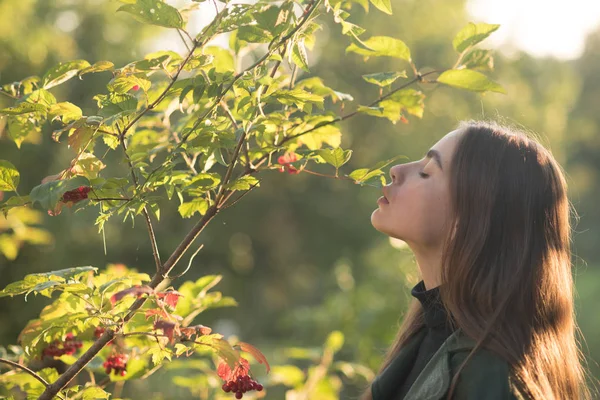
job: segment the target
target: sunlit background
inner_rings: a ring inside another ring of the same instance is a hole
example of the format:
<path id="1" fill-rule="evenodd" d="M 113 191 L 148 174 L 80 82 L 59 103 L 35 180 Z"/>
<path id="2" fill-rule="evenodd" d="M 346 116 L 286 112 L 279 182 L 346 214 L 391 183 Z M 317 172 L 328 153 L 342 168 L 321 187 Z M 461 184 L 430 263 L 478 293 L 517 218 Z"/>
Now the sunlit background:
<path id="1" fill-rule="evenodd" d="M 600 207 L 600 112 L 600 2 L 580 0 L 566 2 L 533 0 L 392 0 L 392 17 L 372 7 L 367 15 L 356 3 L 351 21 L 367 28 L 366 36 L 389 35 L 406 41 L 419 68 L 450 67 L 456 58 L 451 39 L 469 21 L 502 24 L 499 30 L 477 47 L 496 50 L 494 71 L 487 73 L 506 88 L 508 94 L 476 94 L 439 86 L 423 85 L 420 89 L 427 95 L 423 119 L 409 117 L 409 124 L 392 124 L 386 120 L 361 115 L 341 125 L 344 133 L 342 147 L 355 150 L 347 171 L 401 154 L 418 160 L 428 148 L 464 118 L 493 117 L 538 133 L 567 172 L 570 198 L 580 217 L 573 220 L 573 257 L 578 321 L 585 339 L 582 348 L 596 377 L 600 379 L 600 322 L 595 305 L 600 301 Z M 225 334 L 233 334 L 262 348 L 272 361 L 282 360 L 279 350 L 285 346 L 320 347 L 330 331 L 340 330 L 346 338 L 339 359 L 361 362 L 376 371 L 386 346 L 390 344 L 410 298 L 410 288 L 420 280 L 411 252 L 399 241 L 393 241 L 373 229 L 369 221 L 380 191 L 306 174 L 290 175 L 274 172 L 264 177 L 261 187 L 222 215 L 200 236 L 205 246 L 186 278 L 195 279 L 206 274 L 223 274 L 220 291 L 239 300 L 239 307 L 207 312 L 204 323 Z M 120 3 L 102 0 L 0 0 L 0 85 L 32 75 L 40 75 L 57 62 L 81 58 L 93 62 L 107 59 L 120 66 L 156 50 L 186 51 L 177 32 L 143 25 L 116 11 Z M 120 263 L 150 273 L 154 264 L 142 219 L 133 227 L 117 219 L 107 224 L 107 256 L 95 225 L 95 208 L 75 214 L 66 212 L 55 218 L 40 214 L 40 224 L 55 238 L 51 245 L 20 244 L 17 252 L 7 241 L 14 229 L 0 217 L 0 288 L 26 274 L 82 265 L 104 266 L 108 263 Z M 344 52 L 349 40 L 326 15 L 314 49 L 308 53 L 311 74 L 300 72 L 298 79 L 318 74 L 327 85 L 354 96 L 357 105 L 376 99 L 378 92 L 361 79 L 362 74 L 398 69 L 397 60 L 383 58 L 366 61 Z M 6 134 L 0 119 L 0 159 L 9 160 L 22 172 L 20 187 L 34 188 L 43 177 L 57 173 L 68 160 L 68 150 L 45 137 L 30 136 L 19 151 Z M 15 343 L 19 330 L 47 304 L 49 299 L 31 296 L 25 304 L 22 298 L 0 299 L 0 347 Z M 133 382 L 124 386 L 122 395 L 134 398 L 192 398 L 189 388 L 173 385 L 168 371 L 161 371 L 146 383 Z M 176 201 L 165 203 L 156 231 L 161 254 L 169 254 L 196 221 L 180 219 Z M 94 115 L 96 106 L 91 94 L 102 92 L 108 78 L 98 75 L 79 81 L 75 79 L 57 89 L 55 96 L 82 106 L 85 115 Z M 216 14 L 209 1 L 191 15 L 189 30 L 195 34 Z M 341 377 L 343 398 L 358 395 L 356 382 Z M 167 2 L 178 7 L 191 3 L 187 0 Z M 226 36 L 217 41 L 227 47 Z"/>

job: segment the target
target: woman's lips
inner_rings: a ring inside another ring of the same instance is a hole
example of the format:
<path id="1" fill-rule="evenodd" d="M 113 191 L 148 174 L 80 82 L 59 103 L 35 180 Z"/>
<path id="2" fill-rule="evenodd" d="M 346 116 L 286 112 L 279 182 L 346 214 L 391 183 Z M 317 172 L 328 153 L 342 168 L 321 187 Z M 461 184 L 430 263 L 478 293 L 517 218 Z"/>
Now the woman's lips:
<path id="1" fill-rule="evenodd" d="M 383 196 L 381 196 L 377 201 L 378 204 L 389 204 L 389 201 Z"/>

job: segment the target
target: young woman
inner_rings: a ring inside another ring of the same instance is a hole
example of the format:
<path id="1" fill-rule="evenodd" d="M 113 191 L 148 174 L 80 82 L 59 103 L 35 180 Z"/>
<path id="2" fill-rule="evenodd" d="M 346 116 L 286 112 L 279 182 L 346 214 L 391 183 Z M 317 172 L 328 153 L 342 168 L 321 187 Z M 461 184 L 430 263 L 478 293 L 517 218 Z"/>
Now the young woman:
<path id="1" fill-rule="evenodd" d="M 391 182 L 386 186 L 370 221 L 378 231 L 406 242 L 414 254 L 422 279 L 412 290 L 413 300 L 377 376 L 361 398 L 367 400 L 435 400 L 439 399 L 486 400 L 514 399 L 557 400 L 591 399 L 591 394 L 585 382 L 587 373 L 582 366 L 584 358 L 578 347 L 573 300 L 573 283 L 570 260 L 570 206 L 565 179 L 561 168 L 548 150 L 524 133 L 492 122 L 465 121 L 437 142 L 421 160 L 391 167 Z"/>

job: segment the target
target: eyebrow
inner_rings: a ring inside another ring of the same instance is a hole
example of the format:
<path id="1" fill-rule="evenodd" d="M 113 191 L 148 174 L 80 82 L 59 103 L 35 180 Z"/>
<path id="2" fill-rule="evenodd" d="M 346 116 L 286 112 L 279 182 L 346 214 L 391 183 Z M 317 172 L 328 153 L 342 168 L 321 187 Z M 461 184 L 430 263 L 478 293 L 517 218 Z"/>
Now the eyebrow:
<path id="1" fill-rule="evenodd" d="M 442 166 L 440 153 L 437 151 L 432 149 L 427 152 L 426 157 L 430 158 L 434 158 L 440 169 L 443 171 L 443 167 Z"/>

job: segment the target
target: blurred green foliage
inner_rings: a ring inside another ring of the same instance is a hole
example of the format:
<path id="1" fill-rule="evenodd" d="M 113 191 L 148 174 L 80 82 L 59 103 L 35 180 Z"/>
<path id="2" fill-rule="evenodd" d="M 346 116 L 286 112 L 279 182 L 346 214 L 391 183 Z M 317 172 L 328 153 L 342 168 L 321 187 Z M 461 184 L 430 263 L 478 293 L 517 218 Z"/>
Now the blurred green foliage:
<path id="1" fill-rule="evenodd" d="M 261 348 L 273 366 L 285 364 L 295 356 L 307 358 L 306 369 L 322 361 L 321 347 L 332 331 L 341 331 L 344 341 L 335 358 L 365 364 L 376 371 L 386 347 L 390 344 L 410 298 L 409 290 L 419 280 L 412 255 L 406 248 L 371 228 L 370 218 L 379 192 L 341 180 L 328 180 L 306 174 L 291 175 L 273 173 L 265 177 L 260 191 L 253 192 L 237 205 L 220 214 L 201 236 L 205 247 L 185 279 L 194 280 L 206 274 L 221 274 L 220 291 L 237 299 L 239 306 L 206 313 L 203 323 L 226 335 L 237 335 Z M 589 37 L 584 55 L 576 61 L 535 58 L 521 52 L 511 57 L 495 54 L 494 78 L 506 88 L 508 95 L 467 93 L 439 85 L 420 84 L 419 89 L 428 94 L 423 119 L 411 118 L 408 124 L 393 124 L 386 120 L 360 115 L 342 124 L 344 149 L 355 149 L 347 171 L 401 154 L 411 159 L 419 158 L 439 138 L 454 128 L 458 120 L 481 117 L 498 117 L 509 123 L 521 124 L 540 134 L 567 172 L 571 200 L 582 218 L 574 221 L 574 261 L 578 294 L 577 311 L 592 372 L 600 379 L 600 368 L 595 360 L 600 356 L 600 323 L 593 305 L 600 298 L 599 208 L 600 137 L 598 133 L 600 92 L 600 31 Z M 114 13 L 119 3 L 100 0 L 73 1 L 0 0 L 0 82 L 9 82 L 42 72 L 58 62 L 74 59 L 111 60 L 119 66 L 145 53 L 158 31 L 133 22 L 123 13 Z M 123 263 L 142 272 L 152 273 L 154 266 L 150 245 L 141 223 L 134 227 L 117 220 L 106 223 L 106 249 L 94 225 L 96 213 L 88 209 L 76 214 L 65 212 L 58 217 L 28 217 L 45 229 L 25 233 L 17 258 L 0 254 L 0 288 L 31 273 L 105 262 Z M 390 3 L 395 15 L 362 12 L 363 3 L 353 6 L 351 22 L 371 28 L 370 34 L 401 38 L 413 51 L 412 58 L 420 61 L 420 67 L 452 64 L 457 54 L 448 40 L 469 21 L 464 0 L 403 0 Z M 307 60 L 312 74 L 322 77 L 326 84 L 354 97 L 357 104 L 365 104 L 378 94 L 378 88 L 360 77 L 366 73 L 397 70 L 397 58 L 372 58 L 366 61 L 345 55 L 347 41 L 336 24 L 329 21 Z M 19 149 L 7 138 L 0 139 L 0 159 L 11 160 L 21 172 L 24 187 L 34 187 L 46 176 L 56 173 L 69 158 L 46 133 Z M 174 363 L 151 379 L 123 386 L 122 396 L 136 398 L 190 398 L 201 363 L 196 370 L 182 370 Z M 46 298 L 30 296 L 26 304 L 18 299 L 0 299 L 0 346 L 14 343 L 20 330 L 50 301 Z M 174 207 L 165 204 L 160 221 L 155 227 L 162 255 L 172 251 L 195 222 L 181 219 Z M 90 74 L 85 85 L 75 79 L 61 86 L 61 98 L 78 99 L 85 113 L 96 106 L 86 91 L 99 92 L 103 81 Z M 281 372 L 274 368 L 272 373 L 294 382 L 309 371 L 300 368 Z M 342 399 L 357 395 L 359 388 L 342 381 Z M 18 231 L 0 218 L 0 232 Z M 273 391 L 273 398 L 283 398 L 284 389 Z M 46 232 L 55 237 L 45 245 Z"/>

